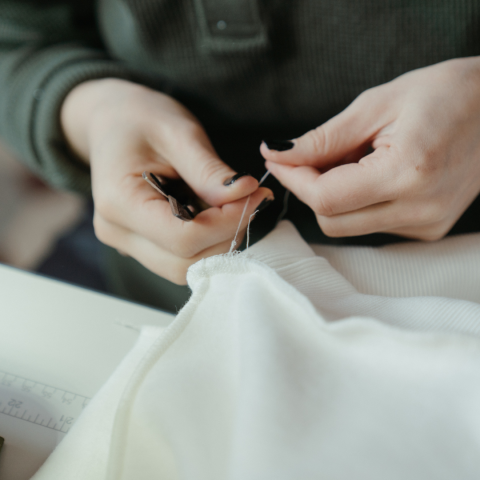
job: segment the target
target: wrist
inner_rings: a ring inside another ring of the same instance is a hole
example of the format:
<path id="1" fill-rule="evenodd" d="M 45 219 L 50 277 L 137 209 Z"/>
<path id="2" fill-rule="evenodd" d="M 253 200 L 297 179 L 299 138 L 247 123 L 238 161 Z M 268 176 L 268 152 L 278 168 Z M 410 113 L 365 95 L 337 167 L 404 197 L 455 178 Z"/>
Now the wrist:
<path id="1" fill-rule="evenodd" d="M 119 98 L 124 97 L 126 89 L 143 88 L 129 82 L 114 78 L 107 78 L 98 80 L 92 80 L 79 84 L 69 92 L 62 105 L 60 115 L 61 126 L 66 140 L 70 148 L 84 163 L 89 164 L 92 134 L 107 123 L 106 119 L 112 114 L 113 107 L 118 104 Z"/>

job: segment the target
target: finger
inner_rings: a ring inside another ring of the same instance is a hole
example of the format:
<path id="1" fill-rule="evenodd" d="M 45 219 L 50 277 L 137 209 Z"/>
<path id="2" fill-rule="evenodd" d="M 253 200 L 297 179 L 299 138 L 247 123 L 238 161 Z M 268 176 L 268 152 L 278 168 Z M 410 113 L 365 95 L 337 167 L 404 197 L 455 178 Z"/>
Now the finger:
<path id="1" fill-rule="evenodd" d="M 348 164 L 353 163 L 358 163 L 361 159 L 365 157 L 369 148 L 368 146 L 362 145 L 341 159 L 334 162 L 323 167 L 318 168 L 320 173 L 325 173 L 334 168 L 339 166 Z"/>
<path id="2" fill-rule="evenodd" d="M 317 221 L 326 235 L 334 237 L 342 237 L 363 235 L 380 232 L 400 235 L 405 237 L 426 240 L 436 240 L 446 235 L 456 221 L 449 216 L 437 221 L 435 213 L 436 207 L 425 203 L 419 205 L 416 200 L 404 201 L 398 201 L 380 203 L 352 212 L 328 217 L 317 215 Z"/>
<path id="3" fill-rule="evenodd" d="M 404 227 L 392 229 L 386 232 L 407 238 L 412 239 L 426 241 L 436 241 L 441 239 L 446 236 L 456 222 L 454 219 L 446 220 L 435 222 L 429 224 Z"/>
<path id="4" fill-rule="evenodd" d="M 344 165 L 352 163 L 357 163 L 368 154 L 372 153 L 371 146 L 367 144 L 363 144 L 359 147 L 358 147 L 344 157 L 340 160 L 336 161 L 331 167 L 330 165 L 325 168 L 324 171 L 329 171 L 327 170 L 331 168 L 337 166 Z"/>
<path id="5" fill-rule="evenodd" d="M 180 129 L 176 134 L 179 138 L 173 141 L 170 132 L 161 131 L 157 133 L 157 144 L 162 144 L 158 149 L 161 154 L 175 169 L 200 198 L 206 201 L 209 205 L 218 206 L 231 202 L 249 195 L 258 189 L 258 180 L 244 172 L 236 172 L 219 158 L 203 128 L 197 123 L 188 123 L 189 127 Z"/>
<path id="6" fill-rule="evenodd" d="M 328 217 L 317 215 L 317 220 L 320 227 L 327 236 L 334 237 L 349 237 L 381 232 L 391 232 L 395 229 L 404 227 L 408 225 L 408 221 L 405 217 L 405 212 L 399 204 L 401 202 L 386 202 L 367 207 L 353 212 Z"/>
<path id="7" fill-rule="evenodd" d="M 186 274 L 189 267 L 201 259 L 228 252 L 231 244 L 231 238 L 227 241 L 214 245 L 192 257 L 188 258 L 181 258 L 166 250 L 142 236 L 118 226 L 102 220 L 97 220 L 98 236 L 103 243 L 125 252 L 148 269 L 174 283 L 181 285 L 186 285 Z M 243 239 L 244 230 L 240 235 Z"/>
<path id="8" fill-rule="evenodd" d="M 322 174 L 316 168 L 309 166 L 292 166 L 276 164 L 272 162 L 266 162 L 266 166 L 285 188 L 291 191 L 303 202 L 310 206 L 318 215 L 331 216 L 361 209 L 371 205 L 396 199 L 401 186 L 402 178 L 397 172 L 397 167 L 392 160 L 381 151 L 377 151 L 363 159 L 360 163 L 352 163 L 335 167 Z"/>
<path id="9" fill-rule="evenodd" d="M 291 165 L 308 165 L 320 168 L 339 161 L 365 144 L 371 141 L 378 132 L 393 120 L 395 107 L 386 108 L 385 89 L 378 87 L 362 94 L 348 107 L 342 112 L 317 128 L 292 141 L 293 147 L 287 150 L 281 151 L 269 149 L 266 143 L 262 143 L 260 150 L 265 159 L 272 162 Z"/>
<path id="10" fill-rule="evenodd" d="M 247 198 L 243 198 L 219 207 L 213 207 L 201 212 L 190 222 L 185 222 L 173 216 L 168 202 L 151 188 L 140 177 L 135 179 L 139 185 L 132 186 L 133 192 L 129 198 L 125 197 L 120 198 L 113 211 L 107 209 L 108 215 L 98 212 L 112 223 L 119 225 L 144 237 L 166 250 L 172 252 L 181 257 L 188 258 L 213 245 L 232 238 L 237 230 Z M 274 199 L 271 190 L 261 187 L 251 195 L 242 224 L 243 229 L 246 225 L 249 217 L 265 198 Z"/>

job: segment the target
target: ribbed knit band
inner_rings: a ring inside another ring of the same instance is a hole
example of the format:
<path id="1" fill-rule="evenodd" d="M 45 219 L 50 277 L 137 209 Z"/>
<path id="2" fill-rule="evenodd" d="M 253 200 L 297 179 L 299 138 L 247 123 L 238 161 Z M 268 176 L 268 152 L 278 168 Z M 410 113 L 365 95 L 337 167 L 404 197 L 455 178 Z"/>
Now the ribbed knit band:
<path id="1" fill-rule="evenodd" d="M 249 255 L 274 269 L 280 276 L 308 298 L 328 321 L 357 317 L 373 318 L 394 327 L 410 330 L 453 333 L 480 336 L 480 293 L 479 284 L 480 234 L 456 236 L 431 244 L 412 242 L 380 248 L 348 247 L 317 245 L 306 245 L 290 222 L 281 222 L 277 228 L 243 255 Z"/>
<path id="2" fill-rule="evenodd" d="M 17 80 L 11 88 L 10 95 L 4 106 L 8 111 L 5 118 L 11 119 L 2 129 L 2 133 L 24 161 L 36 172 L 54 186 L 83 193 L 89 193 L 91 189 L 89 171 L 88 167 L 79 161 L 69 149 L 62 132 L 59 115 L 62 103 L 68 93 L 77 85 L 88 80 L 110 77 L 130 79 L 129 71 L 119 63 L 106 59 L 104 54 L 75 46 L 62 45 L 34 52 L 25 52 L 24 59 L 28 59 L 15 70 Z"/>

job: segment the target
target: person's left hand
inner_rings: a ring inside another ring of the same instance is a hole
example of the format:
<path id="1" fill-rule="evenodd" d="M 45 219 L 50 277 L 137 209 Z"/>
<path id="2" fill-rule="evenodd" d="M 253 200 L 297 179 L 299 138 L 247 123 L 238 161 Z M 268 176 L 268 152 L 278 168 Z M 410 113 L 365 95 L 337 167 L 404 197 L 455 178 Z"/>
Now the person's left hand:
<path id="1" fill-rule="evenodd" d="M 364 92 L 345 110 L 318 128 L 293 141 L 294 147 L 285 151 L 269 150 L 264 142 L 260 150 L 266 161 L 266 166 L 277 179 L 315 212 L 320 226 L 326 234 L 333 237 L 362 235 L 377 232 L 386 232 L 423 240 L 437 240 L 445 235 L 480 192 L 480 56 L 453 60 L 407 73 L 392 81 Z M 366 156 L 369 146 L 375 150 Z"/>

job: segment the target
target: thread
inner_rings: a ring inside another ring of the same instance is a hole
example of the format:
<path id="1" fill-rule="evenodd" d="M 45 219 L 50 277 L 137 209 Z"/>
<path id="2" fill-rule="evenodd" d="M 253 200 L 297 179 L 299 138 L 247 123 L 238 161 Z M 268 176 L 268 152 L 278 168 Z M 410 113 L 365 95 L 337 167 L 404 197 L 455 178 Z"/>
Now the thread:
<path id="1" fill-rule="evenodd" d="M 234 238 L 232 241 L 228 254 L 232 254 L 237 244 L 237 239 L 248 205 L 250 200 L 251 194 L 247 198 L 240 220 Z M 249 235 L 250 225 L 252 218 L 258 211 L 257 209 L 253 214 L 250 215 L 247 227 L 247 245 L 246 249 L 248 250 L 249 240 Z M 259 182 L 259 187 L 263 183 L 270 174 L 268 169 L 262 177 Z"/>
<path id="2" fill-rule="evenodd" d="M 247 207 L 249 203 L 250 198 L 250 194 L 247 198 L 237 229 L 237 230 L 231 244 L 230 249 L 228 253 L 232 253 L 235 248 L 237 244 L 236 240 L 240 230 L 242 222 L 246 212 Z"/>
<path id="3" fill-rule="evenodd" d="M 248 251 L 250 239 L 250 224 L 253 218 L 259 210 L 256 210 L 250 215 L 247 227 L 247 238 L 246 247 L 246 251 Z"/>
<path id="4" fill-rule="evenodd" d="M 260 180 L 259 182 L 259 186 L 261 185 L 270 174 L 270 172 L 268 169 L 266 172 Z"/>
<path id="5" fill-rule="evenodd" d="M 114 323 L 116 325 L 126 328 L 134 330 L 138 332 L 140 332 L 141 328 L 142 327 L 138 325 L 134 325 L 125 321 L 117 320 L 115 320 Z"/>

